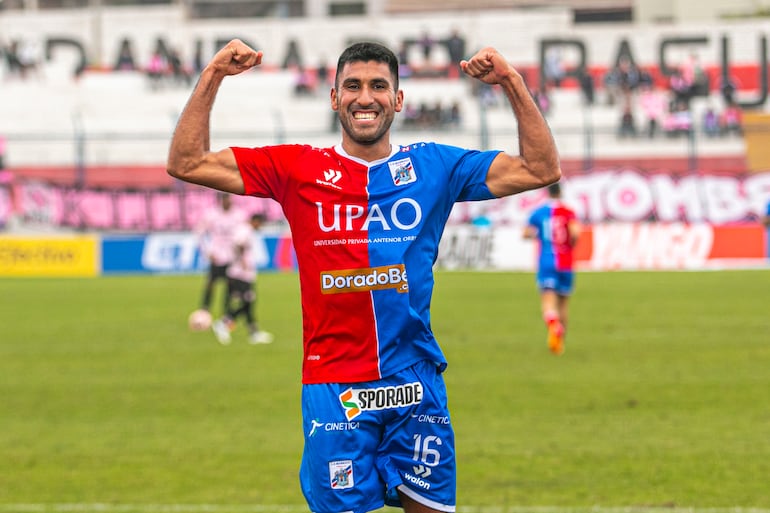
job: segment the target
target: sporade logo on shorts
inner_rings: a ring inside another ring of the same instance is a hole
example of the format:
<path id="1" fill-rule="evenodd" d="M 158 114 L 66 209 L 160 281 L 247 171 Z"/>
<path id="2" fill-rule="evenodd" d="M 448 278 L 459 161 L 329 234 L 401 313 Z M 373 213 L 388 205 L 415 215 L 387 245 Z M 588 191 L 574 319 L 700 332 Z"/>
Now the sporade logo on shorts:
<path id="1" fill-rule="evenodd" d="M 423 387 L 419 381 L 400 385 L 375 388 L 354 389 L 350 387 L 339 395 L 340 402 L 344 409 L 347 419 L 351 420 L 359 415 L 364 411 L 382 410 L 402 407 L 421 403 L 423 395 Z"/>
<path id="2" fill-rule="evenodd" d="M 403 264 L 384 266 L 369 268 L 338 270 L 321 272 L 320 278 L 321 284 L 321 293 L 326 294 L 332 294 L 348 292 L 361 292 L 385 289 L 395 289 L 401 293 L 408 292 L 408 285 L 405 268 Z"/>

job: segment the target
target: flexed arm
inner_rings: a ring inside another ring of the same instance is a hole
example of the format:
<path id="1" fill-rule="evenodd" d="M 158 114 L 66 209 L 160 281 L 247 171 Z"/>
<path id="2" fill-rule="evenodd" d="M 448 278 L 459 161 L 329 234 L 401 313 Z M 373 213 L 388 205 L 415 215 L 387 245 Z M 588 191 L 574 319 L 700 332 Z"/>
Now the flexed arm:
<path id="1" fill-rule="evenodd" d="M 226 76 L 239 74 L 257 65 L 261 64 L 263 53 L 252 49 L 240 40 L 234 39 L 217 52 L 203 70 L 195 87 L 179 119 L 171 141 L 167 165 L 167 171 L 171 176 L 186 181 L 233 193 L 242 194 L 245 188 L 233 154 L 229 148 L 216 152 L 210 151 L 210 114 L 217 94 L 222 82 Z"/>
<path id="2" fill-rule="evenodd" d="M 468 60 L 461 62 L 461 68 L 469 76 L 491 85 L 500 85 L 504 92 L 512 108 L 518 126 L 519 140 L 519 155 L 515 156 L 504 153 L 500 153 L 491 164 L 487 177 L 486 184 L 493 194 L 500 197 L 548 185 L 559 180 L 561 176 L 558 152 L 551 131 L 531 95 L 522 77 L 514 67 L 494 48 L 489 47 L 481 50 Z"/>

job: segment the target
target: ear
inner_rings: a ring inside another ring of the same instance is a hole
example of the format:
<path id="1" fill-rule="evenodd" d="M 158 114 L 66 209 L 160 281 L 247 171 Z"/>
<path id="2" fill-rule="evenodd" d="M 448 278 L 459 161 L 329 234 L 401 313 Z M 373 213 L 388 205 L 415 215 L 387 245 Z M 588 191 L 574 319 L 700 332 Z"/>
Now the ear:
<path id="1" fill-rule="evenodd" d="M 338 111 L 337 96 L 337 92 L 335 87 L 332 87 L 330 93 L 330 97 L 331 107 L 333 111 Z"/>
<path id="2" fill-rule="evenodd" d="M 404 96 L 403 90 L 398 89 L 396 96 L 395 108 L 395 112 L 401 112 L 403 108 Z"/>

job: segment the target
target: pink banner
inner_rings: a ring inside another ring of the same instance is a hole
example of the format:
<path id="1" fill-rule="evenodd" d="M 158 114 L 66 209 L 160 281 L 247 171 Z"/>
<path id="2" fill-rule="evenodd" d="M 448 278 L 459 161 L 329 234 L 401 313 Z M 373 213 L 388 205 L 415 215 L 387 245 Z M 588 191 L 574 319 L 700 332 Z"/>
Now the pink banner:
<path id="1" fill-rule="evenodd" d="M 770 172 L 734 174 L 701 172 L 690 174 L 671 174 L 663 172 L 647 172 L 632 168 L 616 168 L 569 175 L 562 180 L 565 201 L 575 208 L 581 221 L 587 225 L 614 222 L 627 223 L 662 222 L 704 223 L 716 226 L 757 222 L 765 212 L 770 198 Z M 26 223 L 35 223 L 53 227 L 140 232 L 153 231 L 188 230 L 195 226 L 203 211 L 216 202 L 214 190 L 188 186 L 175 189 L 134 189 L 130 190 L 93 188 L 81 189 L 39 181 L 18 179 L 11 184 L 0 184 L 0 226 L 6 225 L 13 214 Z M 533 208 L 545 200 L 545 191 L 541 189 L 497 200 L 457 204 L 450 217 L 450 226 L 483 220 L 494 226 L 521 226 Z M 283 222 L 283 214 L 279 205 L 272 200 L 235 196 L 233 202 L 248 212 L 264 212 L 270 221 Z"/>

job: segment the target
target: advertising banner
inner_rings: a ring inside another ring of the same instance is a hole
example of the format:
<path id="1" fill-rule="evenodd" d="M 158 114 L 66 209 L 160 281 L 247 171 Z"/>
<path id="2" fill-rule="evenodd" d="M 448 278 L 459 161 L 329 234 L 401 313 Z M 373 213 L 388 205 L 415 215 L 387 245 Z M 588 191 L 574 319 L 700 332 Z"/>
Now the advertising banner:
<path id="1" fill-rule="evenodd" d="M 715 226 L 705 223 L 604 223 L 591 226 L 584 226 L 575 252 L 575 260 L 578 270 L 674 270 L 760 267 L 769 265 L 765 229 L 757 223 L 720 226 Z M 440 269 L 534 271 L 537 259 L 538 244 L 522 237 L 523 228 L 505 227 L 495 229 L 467 225 L 448 227 L 442 238 L 436 266 Z"/>
<path id="2" fill-rule="evenodd" d="M 190 273 L 201 272 L 207 268 L 207 261 L 200 252 L 197 238 L 194 234 L 187 232 L 175 232 L 144 235 L 116 236 L 105 236 L 102 241 L 103 264 L 102 268 L 103 274 L 158 273 Z M 258 268 L 262 270 L 291 270 L 296 268 L 296 262 L 291 244 L 291 237 L 287 234 L 280 233 L 261 236 L 256 236 L 258 252 Z"/>
<path id="3" fill-rule="evenodd" d="M 40 237 L 0 236 L 0 276 L 83 277 L 90 277 L 98 275 L 100 264 L 98 238 L 90 236 L 56 237 Z"/>

